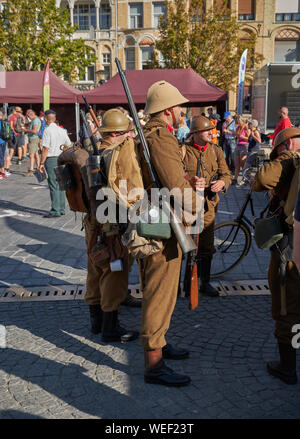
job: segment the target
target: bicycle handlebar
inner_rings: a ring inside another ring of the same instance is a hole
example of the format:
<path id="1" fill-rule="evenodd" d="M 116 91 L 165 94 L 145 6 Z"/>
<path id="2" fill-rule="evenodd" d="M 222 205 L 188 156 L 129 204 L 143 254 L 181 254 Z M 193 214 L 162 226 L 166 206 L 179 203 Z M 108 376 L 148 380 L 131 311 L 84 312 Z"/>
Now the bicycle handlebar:
<path id="1" fill-rule="evenodd" d="M 243 174 L 243 178 L 250 183 L 250 178 L 245 174 L 247 173 L 250 168 L 251 170 L 250 166 L 249 168 L 244 169 L 242 173 Z"/>

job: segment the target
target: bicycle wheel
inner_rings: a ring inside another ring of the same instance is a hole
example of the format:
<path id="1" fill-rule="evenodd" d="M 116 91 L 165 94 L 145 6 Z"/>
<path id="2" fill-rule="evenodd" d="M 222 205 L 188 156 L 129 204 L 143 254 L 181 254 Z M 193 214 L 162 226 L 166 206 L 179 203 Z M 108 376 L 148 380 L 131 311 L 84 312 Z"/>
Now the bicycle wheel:
<path id="1" fill-rule="evenodd" d="M 211 279 L 227 273 L 234 269 L 248 253 L 251 243 L 251 234 L 247 225 L 243 223 L 239 223 L 235 221 L 228 221 L 215 225 L 214 232 L 214 239 L 215 253 L 213 257 L 211 269 Z"/>

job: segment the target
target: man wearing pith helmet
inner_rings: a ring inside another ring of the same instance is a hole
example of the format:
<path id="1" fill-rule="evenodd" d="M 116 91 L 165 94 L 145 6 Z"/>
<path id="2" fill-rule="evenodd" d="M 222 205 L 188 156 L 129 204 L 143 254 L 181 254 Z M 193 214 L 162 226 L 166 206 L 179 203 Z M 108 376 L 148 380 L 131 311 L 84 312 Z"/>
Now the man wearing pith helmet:
<path id="1" fill-rule="evenodd" d="M 275 321 L 275 335 L 278 345 L 280 362 L 267 362 L 267 372 L 288 384 L 293 384 L 297 383 L 296 362 L 296 348 L 292 341 L 294 336 L 293 327 L 300 323 L 300 275 L 293 259 L 293 235 L 294 213 L 300 181 L 300 128 L 290 127 L 283 130 L 276 136 L 270 156 L 271 161 L 263 166 L 256 174 L 252 189 L 257 192 L 268 190 L 270 195 L 269 214 L 278 216 L 280 223 L 283 238 L 270 248 L 271 255 L 268 274 L 268 278 L 272 301 L 272 316 Z"/>
<path id="2" fill-rule="evenodd" d="M 165 335 L 168 329 L 177 298 L 182 253 L 175 236 L 173 236 L 164 242 L 164 247 L 162 251 L 141 260 L 140 264 L 143 294 L 141 340 L 145 355 L 145 369 L 144 380 L 149 383 L 171 386 L 183 386 L 189 384 L 190 380 L 188 376 L 177 373 L 165 365 L 164 359 L 182 360 L 188 357 L 188 351 L 176 348 L 166 342 Z M 145 136 L 149 149 L 152 165 L 157 175 L 161 187 L 169 189 L 178 188 L 182 194 L 185 188 L 189 190 L 190 195 L 185 198 L 185 209 L 195 216 L 197 195 L 185 177 L 185 172 L 177 139 L 171 133 L 179 124 L 181 113 L 181 105 L 188 102 L 176 87 L 165 81 L 158 81 L 149 88 L 146 101 L 145 113 L 150 115 L 150 119 L 144 127 Z M 145 188 L 148 189 L 152 184 L 147 167 L 141 155 L 141 163 Z"/>
<path id="3" fill-rule="evenodd" d="M 225 193 L 231 183 L 231 174 L 226 163 L 223 152 L 218 146 L 212 143 L 211 132 L 214 126 L 209 119 L 203 116 L 193 118 L 187 144 L 182 147 L 185 166 L 192 185 L 196 183 L 201 184 L 204 189 L 205 204 L 204 205 L 204 228 L 202 232 L 199 236 L 199 244 L 197 257 L 198 263 L 198 275 L 201 281 L 199 291 L 204 295 L 215 297 L 219 296 L 219 291 L 210 284 L 210 276 L 212 259 L 215 251 L 214 246 L 214 226 L 215 214 L 219 198 L 219 193 Z M 201 161 L 200 172 L 200 178 L 197 178 L 196 174 L 198 159 Z"/>

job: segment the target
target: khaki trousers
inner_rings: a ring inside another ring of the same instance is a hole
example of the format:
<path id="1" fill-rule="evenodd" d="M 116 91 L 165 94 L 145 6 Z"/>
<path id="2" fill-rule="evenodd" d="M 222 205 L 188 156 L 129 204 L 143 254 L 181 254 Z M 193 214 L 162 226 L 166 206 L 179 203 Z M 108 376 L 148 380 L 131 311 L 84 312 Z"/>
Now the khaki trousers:
<path id="1" fill-rule="evenodd" d="M 145 350 L 159 349 L 166 345 L 165 335 L 169 327 L 172 314 L 176 303 L 178 290 L 178 285 L 180 273 L 182 253 L 175 237 L 173 237 L 167 240 L 163 251 L 139 261 L 141 276 L 141 281 L 143 293 L 142 308 L 141 344 Z"/>
<path id="2" fill-rule="evenodd" d="M 87 273 L 85 301 L 88 305 L 100 305 L 104 312 L 109 312 L 117 310 L 120 308 L 120 304 L 124 301 L 128 293 L 128 283 L 129 261 L 123 259 L 123 271 L 117 272 L 111 272 L 109 265 L 109 263 L 102 268 L 97 268 L 93 265 L 88 256 L 87 261 Z M 98 224 L 97 221 L 88 214 L 84 217 L 85 237 L 87 248 L 94 231 Z"/>
<path id="3" fill-rule="evenodd" d="M 286 270 L 286 303 L 287 315 L 285 316 L 280 315 L 281 303 L 280 276 L 279 267 L 279 263 L 273 251 L 271 251 L 271 256 L 268 274 L 269 285 L 272 298 L 272 316 L 275 321 L 275 330 L 274 334 L 280 344 L 281 343 L 290 344 L 292 339 L 295 334 L 292 330 L 293 325 L 300 324 L 300 275 L 295 264 L 293 262 L 289 262 Z"/>

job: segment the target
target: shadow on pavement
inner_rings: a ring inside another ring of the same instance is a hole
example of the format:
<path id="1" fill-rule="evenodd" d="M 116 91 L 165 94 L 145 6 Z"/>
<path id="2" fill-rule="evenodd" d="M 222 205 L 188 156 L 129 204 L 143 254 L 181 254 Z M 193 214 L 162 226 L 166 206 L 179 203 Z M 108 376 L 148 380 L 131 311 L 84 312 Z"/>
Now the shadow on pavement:
<path id="1" fill-rule="evenodd" d="M 18 240 L 16 240 L 16 244 L 27 253 L 29 253 L 35 256 L 52 262 L 69 266 L 75 269 L 86 269 L 86 253 L 84 236 L 57 229 L 58 221 L 60 225 L 64 224 L 60 221 L 65 217 L 61 217 L 56 220 L 51 219 L 49 220 L 45 219 L 45 222 L 55 221 L 46 225 L 34 224 L 28 221 L 14 217 L 5 218 L 6 224 L 10 230 L 24 236 L 37 241 L 41 243 L 28 245 L 22 243 L 18 244 Z"/>
<path id="2" fill-rule="evenodd" d="M 8 287 L 13 284 L 24 286 L 25 283 L 28 284 L 28 280 L 31 281 L 31 286 L 61 285 L 62 284 L 67 285 L 71 283 L 66 280 L 62 280 L 46 273 L 48 271 L 54 273 L 60 274 L 63 272 L 48 269 L 42 267 L 38 267 L 38 269 L 31 264 L 19 260 L 13 259 L 0 255 L 0 268 L 5 266 L 5 271 L 1 270 L 0 275 L 0 287 Z M 38 270 L 44 271 L 44 273 Z"/>
<path id="3" fill-rule="evenodd" d="M 15 311 L 11 314 L 3 312 L 1 322 L 5 327 L 13 327 L 9 330 L 19 333 L 20 329 L 28 333 L 30 344 L 19 350 L 14 342 L 14 348 L 7 347 L 1 351 L 1 364 L 0 368 L 8 374 L 18 377 L 27 382 L 27 399 L 31 404 L 40 407 L 39 397 L 41 392 L 36 385 L 62 401 L 53 399 L 46 404 L 45 417 L 53 417 L 51 408 L 58 414 L 57 405 L 62 406 L 62 402 L 67 403 L 68 407 L 64 404 L 60 418 L 68 412 L 70 416 L 75 409 L 93 417 L 104 418 L 114 418 L 116 411 L 116 406 L 121 417 L 126 417 L 126 413 L 132 413 L 127 417 L 133 417 L 134 412 L 139 413 L 140 403 L 130 396 L 125 395 L 124 391 L 120 391 L 120 386 L 124 388 L 124 379 L 131 395 L 129 376 L 132 363 L 136 364 L 137 351 L 140 350 L 140 359 L 142 359 L 142 351 L 138 340 L 127 344 L 116 343 L 112 345 L 101 343 L 101 335 L 91 335 L 89 327 L 88 307 L 78 303 L 71 303 L 67 307 L 65 303 L 38 302 L 33 305 L 27 304 L 18 304 L 18 318 Z M 124 363 L 124 348 L 127 352 L 128 364 Z M 28 319 L 28 313 L 31 309 L 34 315 Z M 17 417 L 26 417 L 26 414 L 17 414 Z M 21 399 L 25 397 L 18 392 L 17 396 Z M 142 368 L 138 365 L 139 370 L 142 379 Z M 139 317 L 135 322 L 138 328 Z M 137 316 L 140 311 L 134 310 Z"/>
<path id="4" fill-rule="evenodd" d="M 47 213 L 48 213 L 48 211 L 39 209 L 37 209 L 30 207 L 22 206 L 11 201 L 1 200 L 0 203 L 0 209 L 9 210 L 14 210 L 18 212 L 24 212 L 35 215 L 43 215 Z"/>

